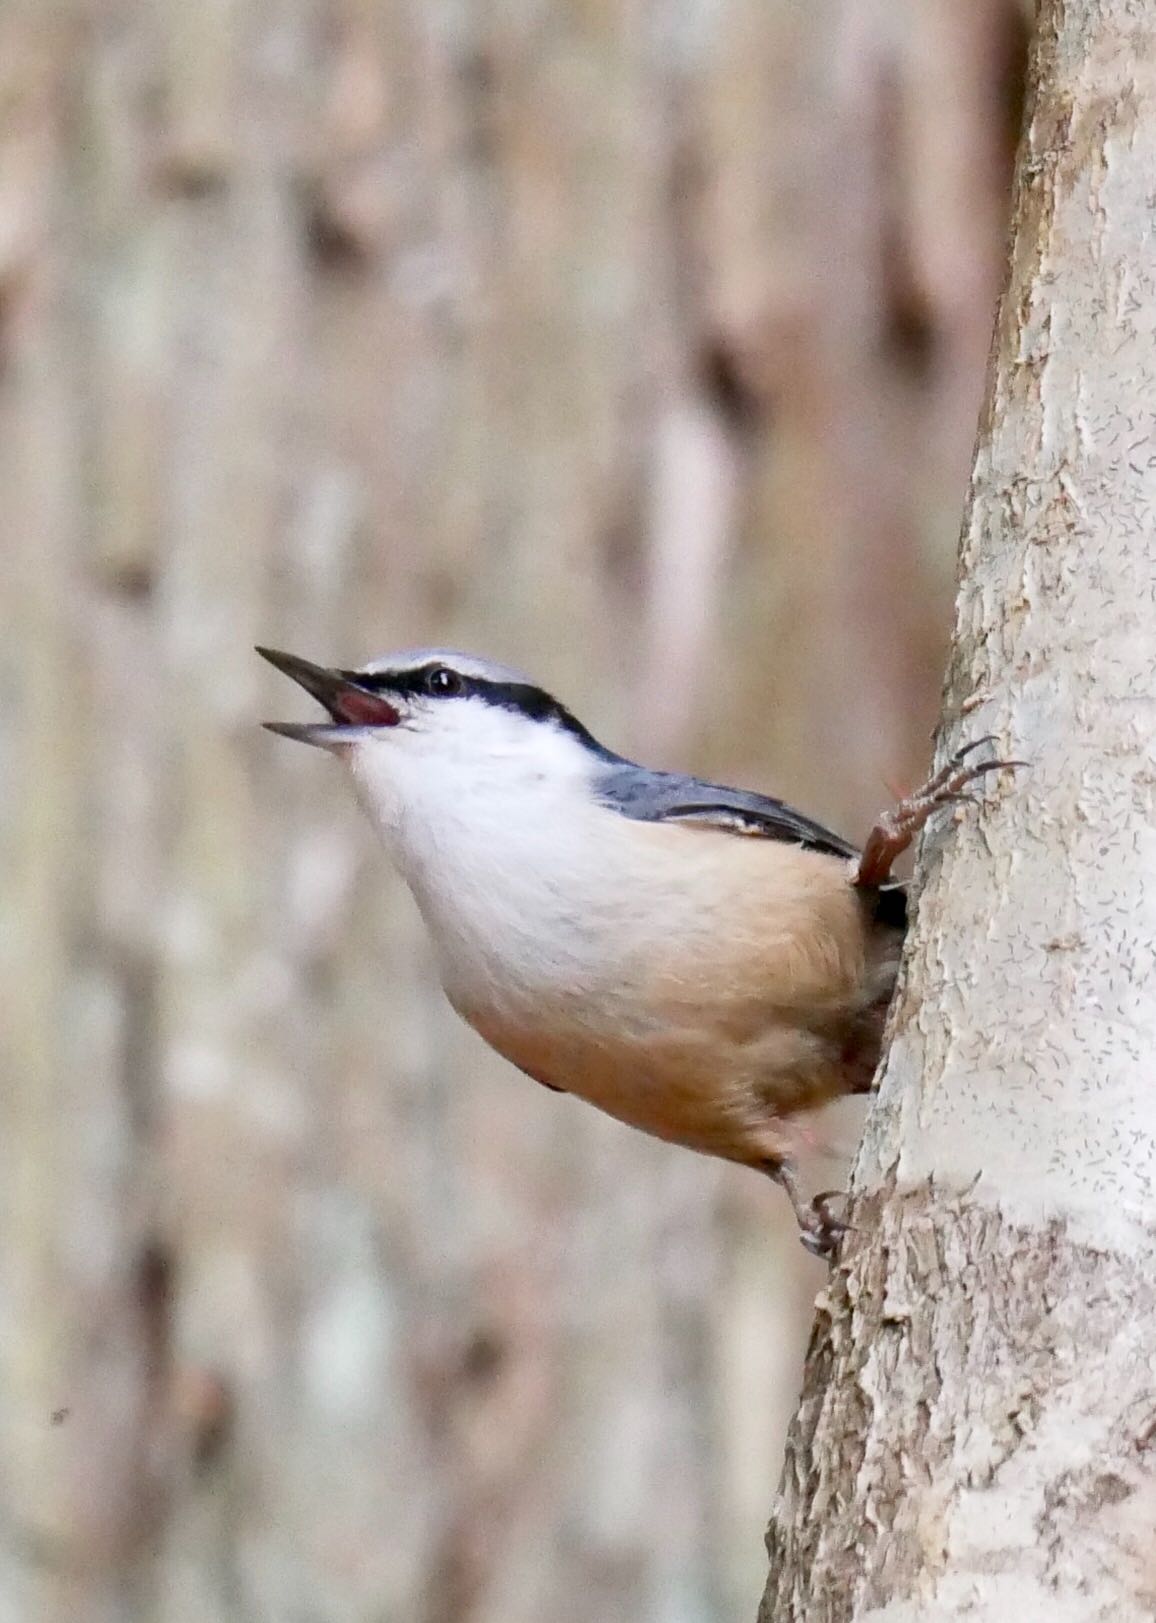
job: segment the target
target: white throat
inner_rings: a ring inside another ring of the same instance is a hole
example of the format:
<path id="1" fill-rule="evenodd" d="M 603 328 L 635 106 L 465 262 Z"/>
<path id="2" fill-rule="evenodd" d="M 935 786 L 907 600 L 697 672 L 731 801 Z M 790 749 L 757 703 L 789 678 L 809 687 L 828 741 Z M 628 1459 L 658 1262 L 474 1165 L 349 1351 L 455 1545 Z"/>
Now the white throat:
<path id="1" fill-rule="evenodd" d="M 447 992 L 458 1004 L 508 1006 L 524 995 L 585 980 L 602 957 L 587 930 L 593 900 L 606 886 L 606 822 L 617 823 L 617 815 L 597 803 L 589 787 L 595 762 L 580 741 L 558 728 L 470 702 L 462 705 L 461 725 L 427 734 L 397 730 L 353 748 L 350 763 L 357 793 L 413 893 L 433 938 Z"/>

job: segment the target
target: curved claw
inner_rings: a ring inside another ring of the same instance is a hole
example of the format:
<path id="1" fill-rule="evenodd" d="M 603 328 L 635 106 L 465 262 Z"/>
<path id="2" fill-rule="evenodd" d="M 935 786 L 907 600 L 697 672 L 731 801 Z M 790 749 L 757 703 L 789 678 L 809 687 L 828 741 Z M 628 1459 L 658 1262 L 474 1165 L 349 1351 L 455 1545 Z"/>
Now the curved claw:
<path id="1" fill-rule="evenodd" d="M 995 759 L 976 764 L 968 769 L 962 776 L 959 781 L 966 782 L 984 775 L 989 772 L 1025 766 L 1027 763 L 1020 761 L 1005 759 Z"/>
<path id="2" fill-rule="evenodd" d="M 978 748 L 995 742 L 994 735 L 987 735 L 960 748 L 923 787 L 903 799 L 890 811 L 881 816 L 868 836 L 855 871 L 853 883 L 862 888 L 877 889 L 890 879 L 894 862 L 907 847 L 937 808 L 950 804 L 977 804 L 977 797 L 964 792 L 965 786 L 991 773 L 1027 765 L 1023 761 L 999 759 L 981 761 L 969 766 L 960 764 Z"/>
<path id="3" fill-rule="evenodd" d="M 815 1196 L 810 1203 L 810 1222 L 800 1227 L 800 1236 L 803 1246 L 816 1256 L 830 1257 L 842 1237 L 852 1230 L 852 1226 L 841 1218 L 836 1216 L 832 1210 L 833 1203 L 844 1203 L 847 1197 L 839 1191 L 826 1191 Z"/>
<path id="4" fill-rule="evenodd" d="M 983 735 L 958 748 L 950 758 L 949 765 L 955 765 L 961 763 L 966 757 L 985 745 L 997 743 L 997 735 Z"/>
<path id="5" fill-rule="evenodd" d="M 833 1206 L 842 1206 L 845 1210 L 849 1197 L 845 1191 L 827 1190 L 814 1195 L 811 1204 L 816 1214 L 823 1224 L 839 1229 L 842 1233 L 850 1231 L 850 1226 L 843 1218 L 836 1216 L 832 1209 Z"/>

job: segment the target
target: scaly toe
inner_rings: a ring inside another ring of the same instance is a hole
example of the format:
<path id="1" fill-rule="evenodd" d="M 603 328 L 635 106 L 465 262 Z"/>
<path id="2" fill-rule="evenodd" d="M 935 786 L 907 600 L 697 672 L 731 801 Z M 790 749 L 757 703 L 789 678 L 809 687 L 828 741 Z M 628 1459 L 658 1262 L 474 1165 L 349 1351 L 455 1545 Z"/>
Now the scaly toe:
<path id="1" fill-rule="evenodd" d="M 838 1191 L 826 1191 L 815 1196 L 810 1205 L 809 1221 L 800 1227 L 800 1238 L 805 1248 L 818 1257 L 830 1257 L 843 1235 L 850 1231 L 850 1226 L 833 1212 L 832 1207 L 836 1204 L 846 1204 L 847 1196 Z"/>

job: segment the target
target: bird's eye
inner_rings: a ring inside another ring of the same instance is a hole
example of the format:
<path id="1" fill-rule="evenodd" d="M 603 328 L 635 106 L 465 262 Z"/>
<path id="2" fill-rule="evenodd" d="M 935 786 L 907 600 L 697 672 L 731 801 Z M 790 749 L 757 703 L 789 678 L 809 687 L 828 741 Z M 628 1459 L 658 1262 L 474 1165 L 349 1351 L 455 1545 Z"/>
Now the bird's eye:
<path id="1" fill-rule="evenodd" d="M 445 666 L 438 665 L 431 668 L 426 674 L 425 683 L 426 692 L 435 697 L 451 697 L 461 694 L 464 688 L 463 679 L 458 673 Z"/>

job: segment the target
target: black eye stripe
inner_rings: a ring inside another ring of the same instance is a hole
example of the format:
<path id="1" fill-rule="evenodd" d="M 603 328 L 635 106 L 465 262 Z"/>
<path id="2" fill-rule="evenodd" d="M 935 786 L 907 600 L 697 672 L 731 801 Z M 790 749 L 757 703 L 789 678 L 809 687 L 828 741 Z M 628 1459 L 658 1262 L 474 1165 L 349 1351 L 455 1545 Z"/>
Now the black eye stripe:
<path id="1" fill-rule="evenodd" d="M 545 690 L 532 684 L 469 675 L 438 661 L 422 666 L 398 671 L 362 672 L 350 671 L 340 673 L 350 681 L 368 690 L 406 697 L 431 697 L 429 682 L 431 672 L 448 669 L 460 682 L 457 694 L 476 698 L 487 704 L 542 721 L 549 721 L 578 738 L 597 754 L 607 759 L 618 759 L 600 745 L 570 711 Z"/>

